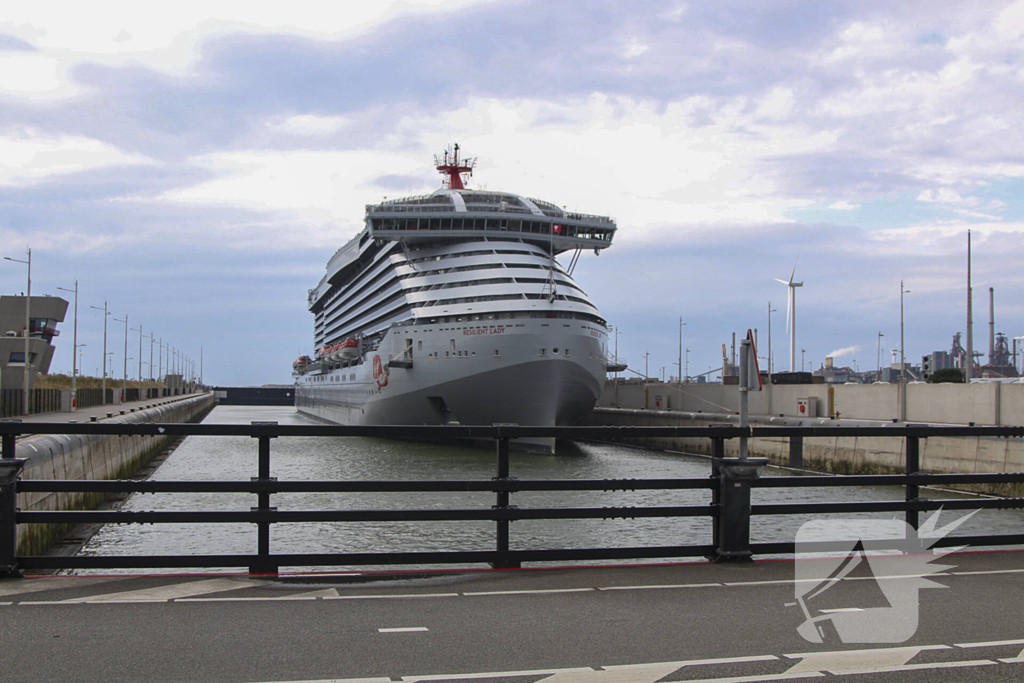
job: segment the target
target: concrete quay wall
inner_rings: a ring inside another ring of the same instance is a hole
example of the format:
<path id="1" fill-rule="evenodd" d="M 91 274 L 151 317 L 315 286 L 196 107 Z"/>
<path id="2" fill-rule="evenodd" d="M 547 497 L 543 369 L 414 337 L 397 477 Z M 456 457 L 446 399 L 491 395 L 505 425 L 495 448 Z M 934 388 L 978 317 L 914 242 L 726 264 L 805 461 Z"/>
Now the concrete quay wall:
<path id="1" fill-rule="evenodd" d="M 820 384 L 788 385 L 777 384 L 749 394 L 749 414 L 791 417 L 826 417 L 837 411 L 843 419 L 889 421 L 900 416 L 901 388 L 899 384 L 840 385 Z M 931 424 L 1024 425 L 1024 383 L 993 383 L 963 384 L 907 384 L 907 408 L 906 421 Z M 669 410 L 685 412 L 725 413 L 738 411 L 739 394 L 737 385 L 709 384 L 684 384 L 632 381 L 606 385 L 598 406 L 630 409 Z M 810 399 L 812 414 L 799 414 L 798 399 Z"/>
<path id="2" fill-rule="evenodd" d="M 905 439 L 898 437 L 816 437 L 803 439 L 802 468 L 836 474 L 872 474 L 903 473 L 905 466 Z M 943 437 L 920 440 L 921 471 L 935 473 L 992 473 L 1024 471 L 1024 439 L 980 437 Z M 669 411 L 596 408 L 583 425 L 646 426 L 674 426 L 689 427 L 738 422 L 736 415 Z M 656 449 L 711 455 L 711 440 L 704 438 L 659 438 L 623 439 L 628 443 Z M 749 455 L 756 457 L 767 457 L 772 464 L 785 466 L 790 464 L 789 438 L 754 438 L 749 441 Z M 846 420 L 751 417 L 751 424 L 766 426 L 817 426 L 821 425 L 864 426 L 885 426 L 892 422 L 855 422 Z M 1018 496 L 1024 495 L 1024 485 L 1006 485 L 982 487 L 965 485 L 959 488 L 996 494 Z M 738 456 L 738 439 L 725 441 L 726 457 Z"/>
<path id="3" fill-rule="evenodd" d="M 27 460 L 21 479 L 44 480 L 128 479 L 169 443 L 170 436 L 41 435 L 17 441 L 15 457 Z M 179 423 L 200 421 L 214 406 L 215 402 L 212 392 L 196 396 L 162 399 L 158 405 L 109 420 L 122 423 Z M 18 495 L 18 507 L 24 511 L 39 511 L 89 509 L 101 503 L 105 495 L 94 493 L 43 492 L 23 492 Z M 38 555 L 59 540 L 67 531 L 66 525 L 20 524 L 18 528 L 18 553 L 22 555 Z"/>

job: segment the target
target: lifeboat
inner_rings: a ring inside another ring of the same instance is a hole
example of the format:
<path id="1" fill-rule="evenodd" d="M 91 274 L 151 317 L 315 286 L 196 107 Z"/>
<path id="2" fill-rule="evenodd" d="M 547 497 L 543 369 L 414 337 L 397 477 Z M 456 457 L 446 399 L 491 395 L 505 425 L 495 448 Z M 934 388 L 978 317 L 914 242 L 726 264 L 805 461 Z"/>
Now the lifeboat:
<path id="1" fill-rule="evenodd" d="M 293 362 L 293 371 L 300 374 L 304 373 L 311 361 L 311 359 L 307 356 L 300 356 L 297 360 Z"/>
<path id="2" fill-rule="evenodd" d="M 354 338 L 350 338 L 341 342 L 341 356 L 345 358 L 355 358 L 359 356 L 359 341 Z"/>

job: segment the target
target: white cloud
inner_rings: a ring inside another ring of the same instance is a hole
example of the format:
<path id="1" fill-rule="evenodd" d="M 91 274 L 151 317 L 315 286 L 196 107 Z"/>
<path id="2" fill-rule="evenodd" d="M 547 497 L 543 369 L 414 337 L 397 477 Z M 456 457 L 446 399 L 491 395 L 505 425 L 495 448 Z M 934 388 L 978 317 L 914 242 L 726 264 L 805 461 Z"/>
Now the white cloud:
<path id="1" fill-rule="evenodd" d="M 296 115 L 285 118 L 270 121 L 266 124 L 270 132 L 301 136 L 320 136 L 339 132 L 347 126 L 349 121 L 346 117 L 336 116 L 304 115 Z"/>
<path id="2" fill-rule="evenodd" d="M 862 205 L 849 202 L 845 200 L 834 202 L 834 203 L 828 206 L 829 209 L 846 211 L 853 210 L 858 208 Z"/>
<path id="3" fill-rule="evenodd" d="M 148 164 L 153 162 L 140 155 L 128 154 L 97 140 L 81 136 L 65 136 L 53 137 L 27 131 L 19 135 L 0 136 L 0 185 L 26 185 L 54 175 L 82 171 L 106 166 Z"/>

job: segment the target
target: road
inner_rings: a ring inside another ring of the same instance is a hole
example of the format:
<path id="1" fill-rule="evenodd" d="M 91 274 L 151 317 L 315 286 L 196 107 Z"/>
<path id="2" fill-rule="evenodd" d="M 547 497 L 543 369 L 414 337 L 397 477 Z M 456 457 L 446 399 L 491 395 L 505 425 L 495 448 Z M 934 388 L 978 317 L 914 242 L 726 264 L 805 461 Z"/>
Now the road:
<path id="1" fill-rule="evenodd" d="M 795 562 L 762 561 L 745 565 L 684 564 L 630 567 L 487 571 L 446 574 L 289 575 L 270 580 L 236 575 L 56 577 L 0 580 L 0 629 L 4 681 L 200 681 L 234 683 L 301 681 L 506 681 L 520 683 L 643 683 L 693 681 L 740 682 L 842 677 L 858 681 L 1021 681 L 1024 669 L 1024 551 L 953 554 L 942 563 L 954 566 L 936 579 L 945 589 L 921 589 L 919 627 L 905 643 L 843 643 L 830 634 L 823 644 L 808 643 L 796 631 L 804 617 L 794 602 Z M 847 606 L 870 607 L 879 604 L 878 582 L 855 570 L 836 587 Z"/>

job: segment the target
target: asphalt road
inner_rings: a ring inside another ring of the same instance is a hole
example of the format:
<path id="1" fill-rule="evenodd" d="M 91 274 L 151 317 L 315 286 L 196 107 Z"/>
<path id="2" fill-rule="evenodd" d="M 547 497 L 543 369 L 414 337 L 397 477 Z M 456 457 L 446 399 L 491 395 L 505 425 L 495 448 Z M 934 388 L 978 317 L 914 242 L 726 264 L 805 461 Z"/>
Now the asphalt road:
<path id="1" fill-rule="evenodd" d="M 3 650 L 2 681 L 201 681 L 232 683 L 347 680 L 376 681 L 472 680 L 561 683 L 784 680 L 855 675 L 861 681 L 1024 681 L 1024 551 L 951 555 L 943 564 L 956 565 L 936 580 L 947 588 L 920 590 L 917 633 L 902 643 L 842 643 L 827 629 L 825 643 L 807 642 L 796 630 L 805 618 L 795 602 L 795 563 L 780 561 L 728 566 L 704 564 L 478 572 L 432 575 L 299 575 L 271 580 L 225 575 L 142 577 L 55 577 L 0 581 L 0 640 Z M 871 576 L 855 571 L 829 591 L 846 610 L 889 605 Z"/>

